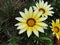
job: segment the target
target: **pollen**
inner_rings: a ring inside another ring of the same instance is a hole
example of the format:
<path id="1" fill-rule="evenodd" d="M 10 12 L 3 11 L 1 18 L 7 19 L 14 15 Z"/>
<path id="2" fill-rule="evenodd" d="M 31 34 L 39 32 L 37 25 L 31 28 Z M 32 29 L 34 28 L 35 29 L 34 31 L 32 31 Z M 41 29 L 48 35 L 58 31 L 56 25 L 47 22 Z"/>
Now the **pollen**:
<path id="1" fill-rule="evenodd" d="M 59 27 L 55 26 L 54 29 L 57 34 L 59 31 Z"/>
<path id="2" fill-rule="evenodd" d="M 27 25 L 31 27 L 33 27 L 36 23 L 35 19 L 31 18 L 30 17 L 27 21 Z"/>
<path id="3" fill-rule="evenodd" d="M 45 13 L 45 11 L 42 7 L 41 9 L 40 7 L 39 12 L 42 12 L 43 15 Z"/>

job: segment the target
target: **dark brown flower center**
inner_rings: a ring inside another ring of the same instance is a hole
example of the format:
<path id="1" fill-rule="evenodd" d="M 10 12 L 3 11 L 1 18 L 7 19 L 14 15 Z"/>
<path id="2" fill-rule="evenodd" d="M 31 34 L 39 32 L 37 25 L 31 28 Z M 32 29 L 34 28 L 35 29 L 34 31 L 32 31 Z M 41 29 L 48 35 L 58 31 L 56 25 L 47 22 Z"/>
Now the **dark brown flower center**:
<path id="1" fill-rule="evenodd" d="M 58 33 L 60 29 L 58 28 L 60 27 L 55 26 L 54 29 L 55 32 Z"/>
<path id="2" fill-rule="evenodd" d="M 40 8 L 39 11 L 42 12 L 43 15 L 45 12 L 46 11 L 42 8 Z"/>
<path id="3" fill-rule="evenodd" d="M 31 18 L 30 17 L 27 21 L 27 25 L 31 27 L 33 27 L 36 23 L 35 19 Z"/>

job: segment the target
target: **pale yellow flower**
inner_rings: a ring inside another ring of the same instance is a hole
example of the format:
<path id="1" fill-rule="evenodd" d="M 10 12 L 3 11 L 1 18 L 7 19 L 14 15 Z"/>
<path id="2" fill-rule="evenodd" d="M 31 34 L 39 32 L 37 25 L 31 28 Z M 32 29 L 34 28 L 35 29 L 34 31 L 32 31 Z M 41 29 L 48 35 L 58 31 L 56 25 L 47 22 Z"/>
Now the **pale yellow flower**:
<path id="1" fill-rule="evenodd" d="M 57 18 L 55 23 L 52 19 L 52 24 L 51 29 L 52 27 L 53 35 L 54 33 L 59 40 L 60 37 L 60 20 L 58 19 Z"/>
<path id="2" fill-rule="evenodd" d="M 27 35 L 29 38 L 32 33 L 33 32 L 38 38 L 39 36 L 39 32 L 38 31 L 42 32 L 43 34 L 44 32 L 44 28 L 47 27 L 47 23 L 46 25 L 43 21 L 47 19 L 48 18 L 40 17 L 40 14 L 38 14 L 38 11 L 34 11 L 34 13 L 32 7 L 31 8 L 30 6 L 29 11 L 25 8 L 25 12 L 20 12 L 20 15 L 23 17 L 16 17 L 16 20 L 20 21 L 16 24 L 14 25 L 19 27 L 16 28 L 19 29 L 20 29 L 19 34 L 23 33 L 23 32 L 27 31 Z"/>
<path id="3" fill-rule="evenodd" d="M 43 0 L 39 0 L 39 4 L 37 1 L 36 6 L 33 6 L 34 10 L 38 10 L 39 14 L 40 12 L 43 17 L 45 16 L 49 16 L 47 15 L 51 16 L 53 16 L 51 15 L 55 12 L 52 11 L 53 7 L 51 7 L 50 3 L 48 6 L 48 2 L 43 3 L 45 2 Z"/>

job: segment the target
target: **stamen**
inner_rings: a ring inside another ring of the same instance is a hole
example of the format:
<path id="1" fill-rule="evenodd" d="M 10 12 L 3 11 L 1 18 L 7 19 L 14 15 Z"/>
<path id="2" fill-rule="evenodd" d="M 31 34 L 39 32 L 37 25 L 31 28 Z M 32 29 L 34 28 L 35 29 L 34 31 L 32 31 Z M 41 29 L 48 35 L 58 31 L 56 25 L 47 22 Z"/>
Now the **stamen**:
<path id="1" fill-rule="evenodd" d="M 27 25 L 31 27 L 33 27 L 36 23 L 35 19 L 31 18 L 30 17 L 27 21 Z"/>
<path id="2" fill-rule="evenodd" d="M 40 8 L 39 11 L 42 12 L 43 15 L 45 12 L 46 11 L 42 8 Z"/>
<path id="3" fill-rule="evenodd" d="M 59 32 L 59 28 L 56 26 L 55 25 L 54 29 L 57 34 Z"/>

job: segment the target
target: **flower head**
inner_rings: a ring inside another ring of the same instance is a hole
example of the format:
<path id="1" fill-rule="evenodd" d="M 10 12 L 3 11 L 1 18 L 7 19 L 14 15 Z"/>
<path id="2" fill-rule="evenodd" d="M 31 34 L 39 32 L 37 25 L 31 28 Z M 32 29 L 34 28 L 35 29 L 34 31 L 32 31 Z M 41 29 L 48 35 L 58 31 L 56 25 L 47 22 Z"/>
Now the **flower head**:
<path id="1" fill-rule="evenodd" d="M 50 6 L 52 5 L 48 5 L 48 2 L 43 3 L 45 2 L 43 0 L 39 0 L 39 4 L 37 1 L 36 6 L 33 6 L 34 10 L 38 10 L 39 14 L 40 12 L 43 17 L 45 16 L 49 16 L 47 15 L 52 16 L 52 13 L 55 13 L 52 11 L 50 11 L 54 8 Z"/>
<path id="2" fill-rule="evenodd" d="M 20 22 L 14 25 L 19 27 L 16 28 L 19 29 L 20 29 L 19 34 L 23 33 L 23 32 L 27 31 L 27 34 L 29 38 L 32 33 L 33 32 L 38 38 L 39 36 L 38 30 L 39 31 L 43 33 L 44 33 L 44 28 L 47 27 L 47 23 L 46 25 L 43 21 L 47 19 L 48 18 L 40 17 L 40 14 L 38 14 L 38 11 L 34 11 L 34 13 L 32 7 L 31 8 L 30 6 L 29 11 L 25 8 L 25 12 L 20 12 L 20 15 L 23 17 L 16 17 L 16 21 L 17 20 Z"/>
<path id="3" fill-rule="evenodd" d="M 59 40 L 60 37 L 60 20 L 58 19 L 57 18 L 55 23 L 52 19 L 52 24 L 51 29 L 52 27 L 53 35 L 54 33 Z"/>

